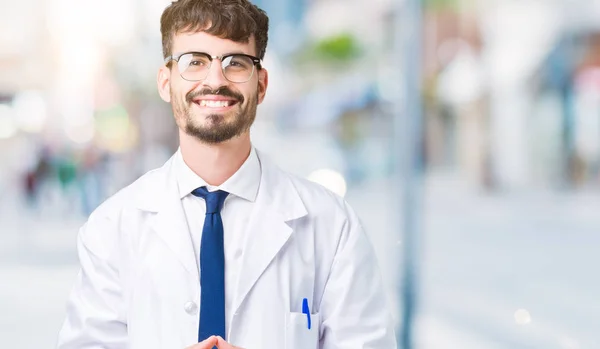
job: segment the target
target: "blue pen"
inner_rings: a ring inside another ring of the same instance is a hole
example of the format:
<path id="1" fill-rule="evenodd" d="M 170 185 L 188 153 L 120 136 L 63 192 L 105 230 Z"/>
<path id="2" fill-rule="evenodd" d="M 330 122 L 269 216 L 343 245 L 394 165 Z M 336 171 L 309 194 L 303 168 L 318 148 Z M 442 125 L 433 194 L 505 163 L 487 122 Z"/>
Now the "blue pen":
<path id="1" fill-rule="evenodd" d="M 310 311 L 307 298 L 305 298 L 303 299 L 302 308 L 302 313 L 306 314 L 308 322 L 308 328 L 310 331 L 311 327 L 311 320 Z"/>

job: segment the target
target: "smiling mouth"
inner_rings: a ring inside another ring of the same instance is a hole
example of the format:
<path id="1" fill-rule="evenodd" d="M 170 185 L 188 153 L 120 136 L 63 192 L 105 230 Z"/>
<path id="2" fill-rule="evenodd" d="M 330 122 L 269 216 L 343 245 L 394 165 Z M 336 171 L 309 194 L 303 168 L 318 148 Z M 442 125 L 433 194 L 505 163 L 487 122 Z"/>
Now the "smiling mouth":
<path id="1" fill-rule="evenodd" d="M 209 100 L 201 99 L 203 100 L 198 100 L 194 101 L 195 104 L 201 107 L 214 108 L 225 108 L 230 107 L 238 103 L 237 101 L 233 100 Z"/>

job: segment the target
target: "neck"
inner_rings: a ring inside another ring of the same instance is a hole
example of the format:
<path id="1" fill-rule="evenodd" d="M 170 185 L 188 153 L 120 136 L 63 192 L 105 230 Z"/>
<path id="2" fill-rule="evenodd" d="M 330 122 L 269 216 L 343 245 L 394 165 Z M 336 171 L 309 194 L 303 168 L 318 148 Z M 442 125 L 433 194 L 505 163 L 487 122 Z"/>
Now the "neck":
<path id="1" fill-rule="evenodd" d="M 217 144 L 206 144 L 180 130 L 180 147 L 182 156 L 185 162 L 191 170 L 199 176 L 208 184 L 212 186 L 218 186 L 222 184 L 238 170 L 249 156 L 251 147 L 249 132 L 243 134 L 225 142 Z"/>

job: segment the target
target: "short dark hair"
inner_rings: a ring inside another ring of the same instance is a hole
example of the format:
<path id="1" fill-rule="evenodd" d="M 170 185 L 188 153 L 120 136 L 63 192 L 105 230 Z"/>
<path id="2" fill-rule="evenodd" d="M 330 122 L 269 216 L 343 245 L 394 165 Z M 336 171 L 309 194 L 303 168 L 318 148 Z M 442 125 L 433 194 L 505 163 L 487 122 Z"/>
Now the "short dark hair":
<path id="1" fill-rule="evenodd" d="M 247 0 L 178 0 L 171 3 L 163 12 L 161 18 L 161 29 L 163 52 L 163 58 L 172 55 L 173 39 L 175 35 L 181 33 L 202 31 L 215 36 L 237 42 L 247 43 L 252 35 L 254 35 L 257 55 L 260 59 L 264 59 L 268 38 L 269 20 L 265 12 Z"/>

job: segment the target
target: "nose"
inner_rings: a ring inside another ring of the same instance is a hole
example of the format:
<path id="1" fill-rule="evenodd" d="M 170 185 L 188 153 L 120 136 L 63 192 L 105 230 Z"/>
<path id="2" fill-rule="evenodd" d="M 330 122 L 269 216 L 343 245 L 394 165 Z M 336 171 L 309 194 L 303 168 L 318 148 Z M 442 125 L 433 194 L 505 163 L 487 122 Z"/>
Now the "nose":
<path id="1" fill-rule="evenodd" d="M 226 86 L 229 82 L 224 76 L 221 66 L 221 61 L 218 59 L 213 59 L 211 66 L 206 77 L 202 82 L 202 85 L 209 87 L 213 90 L 216 90 L 221 87 Z"/>

